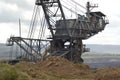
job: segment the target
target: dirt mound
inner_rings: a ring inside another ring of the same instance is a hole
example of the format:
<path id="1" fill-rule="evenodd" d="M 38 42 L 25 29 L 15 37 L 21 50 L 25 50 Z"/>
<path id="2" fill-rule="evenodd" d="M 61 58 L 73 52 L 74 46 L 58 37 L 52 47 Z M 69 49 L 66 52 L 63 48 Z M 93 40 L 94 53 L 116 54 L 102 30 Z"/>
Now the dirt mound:
<path id="1" fill-rule="evenodd" d="M 120 68 L 106 67 L 105 68 L 101 68 L 96 70 L 96 80 L 120 80 Z"/>
<path id="2" fill-rule="evenodd" d="M 22 70 L 22 72 L 24 72 L 29 75 L 33 78 L 39 78 L 39 79 L 43 78 L 47 78 L 51 79 L 52 78 L 53 80 L 53 77 L 56 78 L 54 77 L 59 78 L 67 78 L 72 79 L 70 78 L 74 79 L 77 78 L 81 78 L 86 75 L 89 75 L 89 67 L 87 65 L 83 64 L 74 64 L 73 62 L 69 61 L 68 60 L 61 57 L 53 56 L 50 57 L 43 61 L 38 61 L 37 63 L 25 62 L 21 62 L 15 65 L 20 68 L 23 67 Z"/>
<path id="3" fill-rule="evenodd" d="M 87 73 L 84 71 L 89 69 L 89 67 L 87 65 L 83 64 L 75 64 L 72 62 L 71 62 L 64 58 L 56 56 L 52 56 L 50 57 L 45 60 L 41 62 L 37 62 L 37 65 L 43 69 L 53 73 L 57 76 L 61 77 L 66 76 L 70 76 L 74 77 L 78 75 L 83 75 Z"/>
<path id="4" fill-rule="evenodd" d="M 82 64 L 80 65 L 80 64 L 74 64 L 74 63 L 66 59 L 61 57 L 58 57 L 58 56 L 52 56 L 47 58 L 47 59 L 41 62 L 37 62 L 37 65 L 45 67 L 45 68 L 52 68 L 52 69 L 57 69 L 58 68 L 58 69 L 68 69 L 71 70 L 71 69 L 76 69 L 76 68 L 79 68 L 80 69 L 81 68 L 81 69 L 89 69 L 89 66 L 85 65 L 85 64 Z M 70 68 L 70 69 L 69 69 Z"/>
<path id="5" fill-rule="evenodd" d="M 71 79 L 82 80 L 120 80 L 120 68 L 118 68 L 106 67 L 94 70 L 89 68 L 90 67 L 84 64 L 74 64 L 73 62 L 69 61 L 68 60 L 61 57 L 53 56 L 50 57 L 43 61 L 39 61 L 35 63 L 31 62 L 21 62 L 15 65 L 15 66 L 17 69 L 18 73 L 23 75 L 24 73 L 28 78 L 28 80 L 44 80 L 42 79 L 47 80 L 45 79 L 54 80 L 60 80 L 62 79 L 67 80 Z"/>

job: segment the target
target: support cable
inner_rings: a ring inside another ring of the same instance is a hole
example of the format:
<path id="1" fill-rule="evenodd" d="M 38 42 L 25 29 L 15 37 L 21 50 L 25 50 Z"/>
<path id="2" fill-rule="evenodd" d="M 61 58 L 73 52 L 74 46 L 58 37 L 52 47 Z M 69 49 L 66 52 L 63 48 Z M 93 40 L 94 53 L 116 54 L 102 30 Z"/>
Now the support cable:
<path id="1" fill-rule="evenodd" d="M 34 36 L 34 33 L 36 26 L 35 27 L 36 21 L 37 13 L 39 6 L 35 6 L 35 8 L 33 9 L 35 9 L 33 13 L 32 20 L 31 21 L 30 28 L 28 33 L 28 37 L 31 38 Z"/>
<path id="2" fill-rule="evenodd" d="M 37 12 L 37 10 L 38 6 L 37 6 L 36 10 L 33 20 L 31 27 L 32 26 L 30 35 L 30 39 L 34 33 L 33 33 L 35 26 L 34 27 L 36 18 Z"/>
<path id="3" fill-rule="evenodd" d="M 41 20 L 40 30 L 39 31 L 38 39 L 41 39 L 42 32 L 44 25 L 43 27 L 44 23 L 44 16 Z"/>
<path id="4" fill-rule="evenodd" d="M 65 2 L 67 1 L 62 0 L 62 1 L 71 7 L 74 8 L 73 2 L 72 4 L 70 1 Z M 76 9 L 78 10 L 76 11 L 75 11 L 73 10 L 69 8 L 70 12 L 71 10 L 73 11 L 72 12 L 77 13 L 77 11 L 83 12 L 81 13 L 86 13 L 83 11 L 79 8 Z M 68 2 L 69 2 L 69 3 L 68 4 Z M 62 5 L 63 5 L 63 4 L 62 3 Z M 76 5 L 76 4 L 75 3 L 75 5 Z M 67 6 L 67 8 L 68 8 L 68 7 Z"/>
<path id="5" fill-rule="evenodd" d="M 79 6 L 86 10 L 86 8 L 73 0 L 70 0 Z"/>
<path id="6" fill-rule="evenodd" d="M 34 6 L 32 17 L 30 24 L 30 27 L 28 32 L 28 36 L 27 36 L 29 39 L 31 31 L 32 27 L 32 24 L 34 17 L 36 10 L 36 6 Z"/>
<path id="7" fill-rule="evenodd" d="M 70 9 L 64 5 L 62 5 L 62 6 L 73 13 L 77 15 L 77 13 L 71 9 Z"/>
<path id="8" fill-rule="evenodd" d="M 30 37 L 33 38 L 35 33 L 37 21 L 37 18 L 39 6 L 37 6 L 36 12 L 34 18 L 32 26 L 31 34 Z"/>

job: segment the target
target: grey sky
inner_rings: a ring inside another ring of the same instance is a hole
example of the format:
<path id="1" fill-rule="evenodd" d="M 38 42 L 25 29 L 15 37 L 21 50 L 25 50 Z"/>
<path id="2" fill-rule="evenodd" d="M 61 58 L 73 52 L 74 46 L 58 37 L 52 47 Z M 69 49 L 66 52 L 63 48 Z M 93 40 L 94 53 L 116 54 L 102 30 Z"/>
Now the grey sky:
<path id="1" fill-rule="evenodd" d="M 33 7 L 31 5 L 27 0 L 2 0 L 0 1 L 6 4 L 9 4 L 14 5 L 15 4 L 20 8 L 24 9 L 25 10 L 26 9 L 27 10 Z"/>
<path id="2" fill-rule="evenodd" d="M 32 15 L 35 0 L 0 0 L 0 38 L 1 36 L 0 41 L 0 43 L 3 42 L 5 43 L 7 39 L 11 35 L 18 35 L 19 31 L 18 33 L 18 19 L 21 18 L 22 24 L 22 33 L 23 37 L 26 37 L 28 29 Z M 98 9 L 94 9 L 94 10 L 104 12 L 102 13 L 106 14 L 110 22 L 110 24 L 106 26 L 105 30 L 98 34 L 94 36 L 89 39 L 84 41 L 84 43 L 93 44 L 120 44 L 120 24 L 119 26 L 120 20 L 120 4 L 119 6 L 120 1 L 118 0 L 113 0 L 115 1 L 111 0 L 73 0 L 79 3 L 84 6 L 85 6 L 86 2 L 89 1 L 93 3 L 95 3 L 99 4 L 99 8 Z M 65 0 L 68 1 L 70 0 Z"/>

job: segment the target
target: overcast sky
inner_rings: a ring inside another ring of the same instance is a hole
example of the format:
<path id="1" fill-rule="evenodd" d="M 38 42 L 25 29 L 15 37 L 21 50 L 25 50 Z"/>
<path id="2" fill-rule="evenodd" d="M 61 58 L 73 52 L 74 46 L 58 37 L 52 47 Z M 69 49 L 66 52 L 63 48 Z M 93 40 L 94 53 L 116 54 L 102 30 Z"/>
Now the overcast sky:
<path id="1" fill-rule="evenodd" d="M 18 36 L 19 32 L 18 21 L 20 17 L 22 24 L 22 37 L 26 37 L 29 27 L 30 22 L 32 15 L 35 0 L 0 0 L 0 43 L 5 43 L 7 39 L 8 38 L 12 35 Z M 100 11 L 107 15 L 108 19 L 109 19 L 109 23 L 106 27 L 105 30 L 94 36 L 89 39 L 85 40 L 84 43 L 91 44 L 105 44 L 120 45 L 120 7 L 120 1 L 118 0 L 73 0 L 79 3 L 84 6 L 85 6 L 87 1 L 91 1 L 90 2 L 99 4 L 99 8 L 94 10 Z"/>

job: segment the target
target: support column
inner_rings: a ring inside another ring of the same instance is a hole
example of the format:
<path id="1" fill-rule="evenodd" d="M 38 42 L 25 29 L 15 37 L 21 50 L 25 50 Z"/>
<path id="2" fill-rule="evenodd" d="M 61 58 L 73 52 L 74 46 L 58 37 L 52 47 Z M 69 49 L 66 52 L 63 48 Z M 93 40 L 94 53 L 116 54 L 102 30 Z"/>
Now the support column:
<path id="1" fill-rule="evenodd" d="M 83 52 L 83 47 L 82 38 L 81 40 L 77 40 L 75 44 L 74 42 L 75 49 L 74 47 L 74 54 L 75 56 L 74 61 L 75 63 L 79 63 L 83 62 L 83 60 L 81 56 Z"/>

